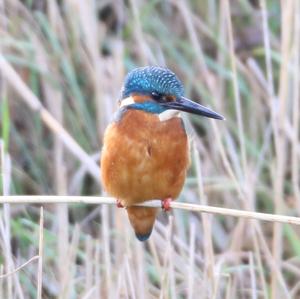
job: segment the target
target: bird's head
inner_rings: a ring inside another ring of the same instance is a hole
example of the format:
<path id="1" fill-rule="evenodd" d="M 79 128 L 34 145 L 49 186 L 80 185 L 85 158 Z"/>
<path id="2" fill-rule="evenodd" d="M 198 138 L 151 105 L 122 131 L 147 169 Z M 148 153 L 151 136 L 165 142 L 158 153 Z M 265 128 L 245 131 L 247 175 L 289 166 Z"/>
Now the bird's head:
<path id="1" fill-rule="evenodd" d="M 167 110 L 177 110 L 221 120 L 225 118 L 223 116 L 203 106 L 184 97 L 184 90 L 183 85 L 181 82 L 173 72 L 166 68 L 151 66 L 136 68 L 127 74 L 122 90 L 120 106 L 125 106 L 129 109 L 133 109 L 142 110 L 149 113 L 159 114 Z"/>

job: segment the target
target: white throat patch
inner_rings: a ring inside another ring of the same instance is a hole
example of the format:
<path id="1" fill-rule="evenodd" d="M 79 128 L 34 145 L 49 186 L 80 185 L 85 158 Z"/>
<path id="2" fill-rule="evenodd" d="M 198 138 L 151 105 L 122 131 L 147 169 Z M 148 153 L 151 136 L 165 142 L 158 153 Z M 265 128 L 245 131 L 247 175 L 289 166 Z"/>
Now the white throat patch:
<path id="1" fill-rule="evenodd" d="M 177 117 L 181 117 L 180 114 L 181 113 L 177 110 L 167 110 L 159 114 L 159 116 L 158 116 L 161 122 L 164 121 L 166 121 L 172 118 Z"/>

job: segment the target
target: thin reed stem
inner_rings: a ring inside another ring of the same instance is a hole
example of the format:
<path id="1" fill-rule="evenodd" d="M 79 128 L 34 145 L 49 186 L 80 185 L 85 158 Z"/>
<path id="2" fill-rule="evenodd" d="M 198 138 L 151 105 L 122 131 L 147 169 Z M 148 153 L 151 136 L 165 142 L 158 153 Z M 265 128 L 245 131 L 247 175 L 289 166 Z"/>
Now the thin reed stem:
<path id="1" fill-rule="evenodd" d="M 176 209 L 214 214 L 236 217 L 242 218 L 255 219 L 257 220 L 300 225 L 300 217 L 263 213 L 224 208 L 202 205 L 188 203 L 176 202 L 174 201 L 170 203 L 170 207 Z M 74 203 L 97 204 L 101 204 L 116 205 L 116 199 L 111 197 L 85 196 L 42 196 L 36 195 L 35 196 L 23 195 L 11 196 L 0 196 L 0 204 L 8 203 L 13 204 L 24 204 L 29 203 L 34 204 L 65 203 Z M 160 208 L 162 204 L 160 200 L 151 200 L 137 205 L 139 206 Z"/>
<path id="2" fill-rule="evenodd" d="M 37 281 L 37 299 L 42 299 L 42 286 L 43 268 L 43 249 L 44 235 L 43 231 L 44 227 L 44 218 L 43 207 L 41 207 L 40 210 L 40 218 L 39 237 L 39 258 L 38 262 Z"/>

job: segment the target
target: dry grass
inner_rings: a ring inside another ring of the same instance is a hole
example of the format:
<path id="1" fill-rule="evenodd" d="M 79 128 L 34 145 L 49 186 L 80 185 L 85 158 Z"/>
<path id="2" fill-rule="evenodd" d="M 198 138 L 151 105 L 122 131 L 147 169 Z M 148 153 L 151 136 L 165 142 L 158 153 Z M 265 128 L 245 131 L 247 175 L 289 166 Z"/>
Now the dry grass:
<path id="1" fill-rule="evenodd" d="M 299 223 L 300 204 L 299 159 L 300 152 L 299 129 L 300 5 L 298 1 L 259 1 L 259 9 L 246 0 L 198 1 L 171 0 L 167 1 L 84 1 L 0 0 L 1 193 L 6 201 L 9 195 L 59 195 L 61 201 L 81 198 L 81 204 L 57 204 L 57 196 L 41 210 L 34 196 L 28 204 L 4 204 L 0 211 L 0 298 L 281 298 L 300 298 L 300 243 L 299 228 L 289 223 Z M 166 65 L 175 71 L 185 84 L 187 96 L 212 107 L 227 117 L 225 122 L 210 121 L 195 117 L 184 119 L 191 136 L 192 162 L 184 190 L 173 206 L 195 211 L 173 210 L 173 216 L 160 215 L 150 240 L 143 245 L 136 240 L 123 210 L 107 205 L 91 206 L 83 202 L 99 201 L 98 195 L 104 196 L 99 179 L 99 159 L 103 132 L 115 109 L 124 74 L 133 67 L 147 64 Z M 256 219 L 268 220 L 272 223 L 260 222 Z M 281 217 L 271 214 L 290 215 Z"/>

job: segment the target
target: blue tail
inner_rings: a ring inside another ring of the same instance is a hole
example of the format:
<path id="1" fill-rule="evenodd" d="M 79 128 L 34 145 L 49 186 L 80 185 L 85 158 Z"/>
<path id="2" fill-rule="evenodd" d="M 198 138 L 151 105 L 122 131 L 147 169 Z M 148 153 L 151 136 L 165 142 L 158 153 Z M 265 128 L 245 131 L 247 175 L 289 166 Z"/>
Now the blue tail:
<path id="1" fill-rule="evenodd" d="M 145 234 L 137 234 L 136 232 L 136 236 L 138 240 L 142 242 L 148 240 L 152 232 L 152 229 L 149 233 Z"/>

